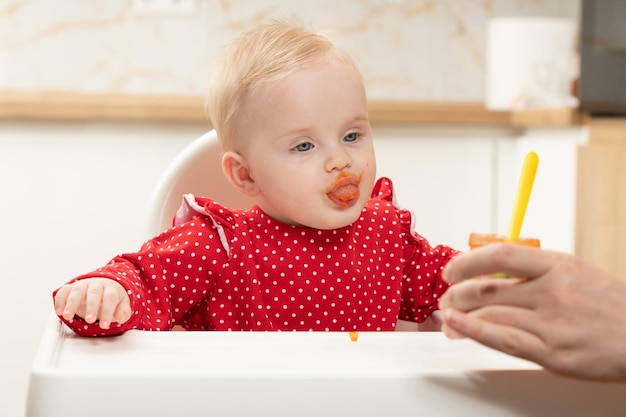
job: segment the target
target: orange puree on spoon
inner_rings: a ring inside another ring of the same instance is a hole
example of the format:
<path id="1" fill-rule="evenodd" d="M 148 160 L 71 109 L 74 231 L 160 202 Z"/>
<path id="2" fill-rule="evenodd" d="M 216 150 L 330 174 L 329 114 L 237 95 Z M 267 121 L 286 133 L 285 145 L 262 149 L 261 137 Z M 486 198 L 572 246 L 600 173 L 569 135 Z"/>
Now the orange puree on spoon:
<path id="1" fill-rule="evenodd" d="M 355 174 L 347 172 L 341 172 L 333 183 L 326 190 L 328 196 L 333 202 L 342 207 L 346 207 L 353 204 L 359 197 L 360 193 L 359 189 L 360 177 Z"/>

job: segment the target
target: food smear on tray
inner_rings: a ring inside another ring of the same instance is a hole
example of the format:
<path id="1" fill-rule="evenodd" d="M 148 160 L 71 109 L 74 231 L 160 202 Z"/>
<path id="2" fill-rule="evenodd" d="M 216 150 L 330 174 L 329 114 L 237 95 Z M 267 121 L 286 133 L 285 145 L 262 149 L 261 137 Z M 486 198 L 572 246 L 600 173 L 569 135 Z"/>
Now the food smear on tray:
<path id="1" fill-rule="evenodd" d="M 358 340 L 359 334 L 357 331 L 350 331 L 349 334 L 350 339 L 352 342 L 356 342 Z"/>

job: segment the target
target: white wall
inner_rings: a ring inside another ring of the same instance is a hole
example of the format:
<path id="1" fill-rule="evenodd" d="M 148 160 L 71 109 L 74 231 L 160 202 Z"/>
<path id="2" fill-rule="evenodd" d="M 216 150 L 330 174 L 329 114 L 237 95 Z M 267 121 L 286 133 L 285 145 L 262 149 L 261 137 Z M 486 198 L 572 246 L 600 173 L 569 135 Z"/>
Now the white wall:
<path id="1" fill-rule="evenodd" d="M 490 18 L 501 16 L 531 16 L 564 17 L 579 22 L 580 0 L 501 0 L 495 1 L 441 0 L 427 2 L 364 0 L 331 0 L 301 1 L 285 0 L 227 1 L 195 0 L 195 9 L 188 13 L 140 13 L 130 0 L 29 0 L 0 0 L 0 21 L 2 25 L 2 46 L 0 50 L 0 90 L 41 91 L 165 95 L 204 95 L 207 62 L 221 45 L 237 33 L 271 17 L 284 17 L 296 14 L 316 28 L 327 33 L 356 60 L 362 72 L 370 99 L 399 99 L 423 101 L 482 101 L 485 85 L 486 24 Z"/>
<path id="2" fill-rule="evenodd" d="M 51 123 L 16 123 L 0 122 L 0 178 L 2 233 L 0 248 L 1 281 L 0 314 L 5 323 L 0 340 L 0 416 L 23 416 L 28 373 L 44 324 L 52 310 L 51 291 L 69 278 L 98 266 L 120 252 L 134 249 L 138 246 L 146 200 L 157 177 L 174 154 L 207 128 L 203 126 L 74 124 Z"/>
<path id="3" fill-rule="evenodd" d="M 471 231 L 489 231 L 495 229 L 493 207 L 489 204 L 495 197 L 495 185 L 493 173 L 493 154 L 501 139 L 511 135 L 505 130 L 475 128 L 401 127 L 379 127 L 374 130 L 379 176 L 388 176 L 393 180 L 399 205 L 411 209 L 415 214 L 416 230 L 433 244 L 446 244 L 462 250 L 467 247 L 467 239 Z"/>
<path id="4" fill-rule="evenodd" d="M 0 252 L 1 273 L 0 314 L 6 321 L 0 341 L 0 416 L 23 416 L 29 370 L 45 323 L 52 311 L 51 291 L 74 276 L 101 265 L 117 253 L 136 249 L 142 241 L 147 200 L 159 175 L 176 153 L 208 128 L 202 125 L 59 123 L 0 122 L 0 218 L 3 222 Z M 527 149 L 534 148 L 540 155 L 541 161 L 524 231 L 541 238 L 546 246 L 566 250 L 572 247 L 574 206 L 575 147 L 582 135 L 579 129 L 518 132 L 498 128 L 374 127 L 379 173 L 393 178 L 400 205 L 412 208 L 416 215 L 417 230 L 433 243 L 446 243 L 464 250 L 469 232 L 505 231 L 513 198 L 505 189 L 515 187 L 522 159 Z"/>

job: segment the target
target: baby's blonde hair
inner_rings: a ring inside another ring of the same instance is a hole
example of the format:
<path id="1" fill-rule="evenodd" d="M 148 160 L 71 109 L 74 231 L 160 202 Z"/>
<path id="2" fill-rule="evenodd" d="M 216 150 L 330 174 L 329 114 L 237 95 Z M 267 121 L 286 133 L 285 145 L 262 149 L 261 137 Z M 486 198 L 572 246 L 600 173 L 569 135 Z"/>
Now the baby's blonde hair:
<path id="1" fill-rule="evenodd" d="M 326 37 L 314 32 L 297 19 L 289 20 L 273 20 L 258 26 L 236 37 L 224 48 L 219 52 L 213 61 L 209 74 L 207 108 L 212 125 L 216 130 L 222 146 L 226 150 L 239 150 L 241 143 L 237 139 L 237 123 L 241 112 L 245 107 L 245 100 L 250 91 L 260 84 L 291 73 L 309 63 L 332 55 L 356 68 L 356 66 L 350 57 L 337 47 Z"/>

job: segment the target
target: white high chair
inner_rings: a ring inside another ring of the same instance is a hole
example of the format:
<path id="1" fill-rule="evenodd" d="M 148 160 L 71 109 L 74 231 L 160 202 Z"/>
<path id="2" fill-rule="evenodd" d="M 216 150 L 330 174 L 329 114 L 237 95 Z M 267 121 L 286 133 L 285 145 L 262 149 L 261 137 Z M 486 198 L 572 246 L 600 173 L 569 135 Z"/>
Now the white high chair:
<path id="1" fill-rule="evenodd" d="M 198 138 L 185 147 L 172 161 L 160 177 L 153 192 L 149 206 L 147 236 L 149 238 L 172 226 L 172 221 L 175 214 L 182 202 L 182 196 L 187 193 L 210 198 L 228 207 L 237 208 L 249 208 L 252 204 L 252 200 L 238 192 L 228 181 L 222 172 L 221 161 L 223 152 L 215 130 L 211 130 Z"/>
<path id="2" fill-rule="evenodd" d="M 208 197 L 228 207 L 239 208 L 249 208 L 252 204 L 252 200 L 240 193 L 228 181 L 221 170 L 221 160 L 223 152 L 215 130 L 211 130 L 192 142 L 179 153 L 168 166 L 159 179 L 152 195 L 149 209 L 147 231 L 147 238 L 151 238 L 167 228 L 171 227 L 174 216 L 181 204 L 183 194 L 190 193 L 200 196 Z M 430 330 L 433 324 L 427 323 L 419 326 L 415 323 L 398 320 L 396 330 L 403 331 Z"/>

